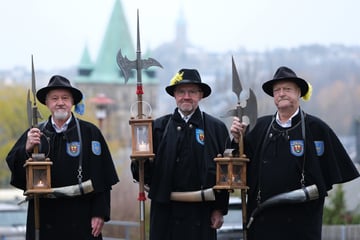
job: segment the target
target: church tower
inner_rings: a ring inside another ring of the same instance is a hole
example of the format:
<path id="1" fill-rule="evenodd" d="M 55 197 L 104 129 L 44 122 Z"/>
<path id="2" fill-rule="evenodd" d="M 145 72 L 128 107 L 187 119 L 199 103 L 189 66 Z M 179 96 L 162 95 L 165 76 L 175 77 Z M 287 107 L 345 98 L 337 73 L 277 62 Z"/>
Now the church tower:
<path id="1" fill-rule="evenodd" d="M 128 121 L 130 117 L 130 108 L 132 104 L 136 102 L 136 71 L 133 70 L 132 75 L 126 85 L 125 80 L 120 69 L 117 64 L 116 60 L 117 52 L 121 49 L 123 56 L 125 56 L 130 60 L 136 60 L 136 51 L 132 37 L 131 37 L 121 0 L 115 0 L 115 2 L 96 60 L 92 61 L 86 46 L 78 66 L 77 73 L 75 80 L 76 86 L 82 90 L 87 100 L 95 97 L 100 94 L 112 99 L 114 103 L 111 107 L 108 122 L 110 122 L 110 126 L 104 122 L 104 132 L 111 133 L 111 137 L 122 138 L 120 140 L 129 141 L 130 137 L 129 125 Z M 144 91 L 143 100 L 151 105 L 153 112 L 156 110 L 157 100 L 156 94 L 158 89 L 159 82 L 156 76 L 156 69 L 151 67 L 142 71 L 142 82 L 144 86 Z M 141 14 L 140 16 L 140 33 L 141 31 Z M 136 22 L 136 19 L 131 20 Z M 145 58 L 144 53 L 142 58 Z"/>

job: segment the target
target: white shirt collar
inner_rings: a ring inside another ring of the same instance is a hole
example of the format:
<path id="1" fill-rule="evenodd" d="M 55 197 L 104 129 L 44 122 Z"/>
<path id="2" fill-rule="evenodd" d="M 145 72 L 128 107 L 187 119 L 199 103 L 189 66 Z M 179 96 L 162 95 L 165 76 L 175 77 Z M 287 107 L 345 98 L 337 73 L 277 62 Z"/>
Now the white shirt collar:
<path id="1" fill-rule="evenodd" d="M 181 115 L 182 119 L 184 119 L 185 122 L 189 122 L 188 121 L 194 113 L 193 111 L 191 114 L 190 114 L 186 116 L 178 109 L 179 114 Z"/>
<path id="2" fill-rule="evenodd" d="M 298 114 L 299 110 L 299 107 L 292 116 L 285 122 L 284 123 L 280 121 L 279 113 L 277 111 L 276 116 L 276 121 L 281 127 L 286 128 L 291 127 L 292 125 L 292 118 Z"/>
<path id="3" fill-rule="evenodd" d="M 70 116 L 66 122 L 64 123 L 62 127 L 57 126 L 54 120 L 53 121 L 53 117 L 51 117 L 51 121 L 52 125 L 57 133 L 63 132 L 67 130 L 69 124 L 72 118 L 72 115 L 70 115 Z"/>

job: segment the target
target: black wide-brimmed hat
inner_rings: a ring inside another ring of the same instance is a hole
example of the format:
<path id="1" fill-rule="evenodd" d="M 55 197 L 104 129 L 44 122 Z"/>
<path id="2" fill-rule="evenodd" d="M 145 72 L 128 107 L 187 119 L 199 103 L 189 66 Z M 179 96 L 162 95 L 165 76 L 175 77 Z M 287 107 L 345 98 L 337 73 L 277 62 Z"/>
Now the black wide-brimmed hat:
<path id="1" fill-rule="evenodd" d="M 36 94 L 37 99 L 43 104 L 45 105 L 46 95 L 47 95 L 49 91 L 56 89 L 65 89 L 69 90 L 72 94 L 74 101 L 74 105 L 78 104 L 82 99 L 83 97 L 81 91 L 71 86 L 70 81 L 66 78 L 62 76 L 58 75 L 55 75 L 51 77 L 47 86 L 38 90 Z"/>
<path id="2" fill-rule="evenodd" d="M 195 84 L 199 86 L 202 89 L 203 93 L 203 99 L 211 94 L 211 90 L 210 86 L 204 83 L 202 83 L 201 78 L 199 72 L 195 69 L 180 69 L 176 75 L 170 80 L 170 85 L 166 87 L 166 91 L 169 95 L 174 96 L 174 91 L 177 86 L 184 84 Z"/>
<path id="3" fill-rule="evenodd" d="M 307 93 L 309 89 L 308 83 L 304 79 L 297 77 L 297 76 L 294 71 L 287 67 L 283 66 L 278 68 L 274 75 L 273 79 L 270 80 L 266 82 L 262 85 L 264 92 L 273 97 L 273 86 L 276 82 L 283 81 L 291 81 L 298 85 L 301 90 L 301 97 L 302 97 L 307 94 Z"/>

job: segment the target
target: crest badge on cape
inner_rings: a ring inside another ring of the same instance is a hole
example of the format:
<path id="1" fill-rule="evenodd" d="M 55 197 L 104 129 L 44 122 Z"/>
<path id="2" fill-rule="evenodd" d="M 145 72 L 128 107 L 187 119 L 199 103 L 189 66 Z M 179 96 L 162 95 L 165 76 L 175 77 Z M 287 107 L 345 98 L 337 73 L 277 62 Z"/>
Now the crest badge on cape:
<path id="1" fill-rule="evenodd" d="M 92 144 L 91 143 L 92 148 L 92 152 L 96 155 L 101 155 L 101 145 L 99 141 L 93 141 L 91 142 Z"/>
<path id="2" fill-rule="evenodd" d="M 324 153 L 324 141 L 314 141 L 315 146 L 316 150 L 317 156 L 322 156 Z"/>
<path id="3" fill-rule="evenodd" d="M 205 137 L 204 134 L 204 130 L 202 129 L 198 129 L 197 127 L 196 132 L 196 138 L 197 142 L 201 144 L 202 145 L 204 145 L 204 141 Z"/>
<path id="4" fill-rule="evenodd" d="M 73 157 L 75 157 L 79 156 L 80 152 L 80 143 L 78 142 L 70 142 L 72 143 L 67 143 L 67 149 L 66 147 L 67 154 Z"/>
<path id="5" fill-rule="evenodd" d="M 290 142 L 290 146 L 291 154 L 295 155 L 293 156 L 298 156 L 298 157 L 303 155 L 304 153 L 304 141 L 302 140 L 291 140 Z"/>

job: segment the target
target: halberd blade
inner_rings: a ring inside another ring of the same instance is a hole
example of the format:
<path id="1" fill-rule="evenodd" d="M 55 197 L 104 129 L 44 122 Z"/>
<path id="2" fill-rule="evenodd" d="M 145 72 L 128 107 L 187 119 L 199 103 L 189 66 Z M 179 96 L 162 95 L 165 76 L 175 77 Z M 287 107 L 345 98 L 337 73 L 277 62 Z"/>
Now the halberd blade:
<path id="1" fill-rule="evenodd" d="M 249 129 L 251 130 L 255 125 L 257 121 L 257 102 L 256 97 L 252 89 L 249 89 L 249 97 L 247 101 L 246 102 L 246 107 L 243 108 L 243 116 L 245 116 L 248 118 L 249 122 Z"/>
<path id="2" fill-rule="evenodd" d="M 28 89 L 27 96 L 27 111 L 28 125 L 31 129 L 32 126 L 32 103 L 30 97 L 30 89 Z"/>
<path id="3" fill-rule="evenodd" d="M 33 55 L 31 55 L 32 72 L 32 92 L 34 100 L 34 105 L 36 105 L 36 86 L 35 75 L 34 66 L 33 59 Z"/>
<path id="4" fill-rule="evenodd" d="M 234 60 L 232 57 L 232 88 L 233 92 L 237 95 L 238 99 L 237 106 L 233 109 L 228 110 L 225 114 L 220 117 L 227 117 L 234 116 L 239 117 L 242 122 L 249 124 L 249 128 L 251 129 L 255 126 L 257 119 L 257 102 L 256 97 L 252 89 L 243 89 L 241 83 L 236 67 Z"/>
<path id="5" fill-rule="evenodd" d="M 131 70 L 133 69 L 137 69 L 136 62 L 137 61 L 130 61 L 125 55 L 125 57 L 122 55 L 121 48 L 118 52 L 117 57 L 117 61 L 118 65 L 120 68 L 123 74 L 125 81 L 125 83 L 127 83 L 131 75 Z"/>
<path id="6" fill-rule="evenodd" d="M 235 93 L 238 99 L 238 102 L 240 102 L 240 94 L 242 90 L 242 88 L 240 78 L 238 74 L 234 60 L 233 56 L 232 58 L 232 89 L 234 93 Z"/>

